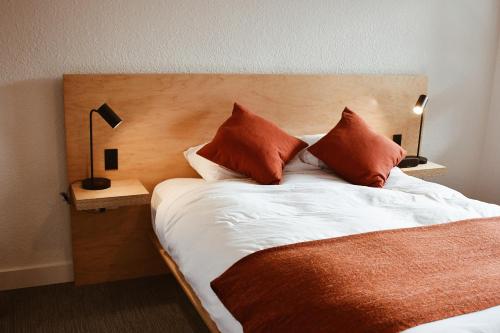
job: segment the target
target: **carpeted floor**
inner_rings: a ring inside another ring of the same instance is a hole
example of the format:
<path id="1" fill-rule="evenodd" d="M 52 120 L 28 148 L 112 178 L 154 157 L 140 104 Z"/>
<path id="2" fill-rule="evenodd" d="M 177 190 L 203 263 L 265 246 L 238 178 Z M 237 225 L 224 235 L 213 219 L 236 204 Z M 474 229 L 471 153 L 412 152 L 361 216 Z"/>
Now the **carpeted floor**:
<path id="1" fill-rule="evenodd" d="M 5 291 L 0 292 L 0 332 L 5 333 L 10 332 L 132 332 L 209 332 L 203 322 L 185 296 L 173 277 L 169 276 L 154 277 L 78 287 L 74 287 L 72 283 Z"/>

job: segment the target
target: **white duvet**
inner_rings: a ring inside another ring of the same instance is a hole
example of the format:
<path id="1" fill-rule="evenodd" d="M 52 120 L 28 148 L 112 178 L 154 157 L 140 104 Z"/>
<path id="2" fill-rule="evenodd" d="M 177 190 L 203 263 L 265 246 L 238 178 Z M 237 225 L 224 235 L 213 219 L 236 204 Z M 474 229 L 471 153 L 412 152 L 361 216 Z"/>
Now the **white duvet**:
<path id="1" fill-rule="evenodd" d="M 470 199 L 455 191 L 443 186 L 413 178 L 394 168 L 385 187 L 381 189 L 350 185 L 331 174 L 319 170 L 300 173 L 286 173 L 282 185 L 261 186 L 247 180 L 228 180 L 213 182 L 206 182 L 200 179 L 174 179 L 163 182 L 156 187 L 152 200 L 154 228 L 162 245 L 175 261 L 209 313 L 221 332 L 242 332 L 242 327 L 222 304 L 210 287 L 210 282 L 221 274 L 238 260 L 256 251 L 285 244 L 328 238 L 385 229 L 422 226 L 479 217 L 500 216 L 500 206 L 485 203 Z M 421 325 L 404 331 L 408 333 L 433 332 L 481 332 L 500 333 L 500 305 L 485 310 Z"/>

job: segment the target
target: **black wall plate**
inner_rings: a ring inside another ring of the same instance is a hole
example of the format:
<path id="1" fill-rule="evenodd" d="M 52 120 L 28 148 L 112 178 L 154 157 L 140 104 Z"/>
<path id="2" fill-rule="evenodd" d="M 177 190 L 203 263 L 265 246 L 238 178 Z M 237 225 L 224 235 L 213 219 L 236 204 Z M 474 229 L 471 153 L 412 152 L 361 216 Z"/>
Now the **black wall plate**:
<path id="1" fill-rule="evenodd" d="M 402 140 L 402 134 L 394 134 L 393 137 L 393 141 L 399 145 L 401 146 Z"/>
<path id="2" fill-rule="evenodd" d="M 105 170 L 117 170 L 118 168 L 118 149 L 106 149 L 104 150 L 105 164 Z"/>

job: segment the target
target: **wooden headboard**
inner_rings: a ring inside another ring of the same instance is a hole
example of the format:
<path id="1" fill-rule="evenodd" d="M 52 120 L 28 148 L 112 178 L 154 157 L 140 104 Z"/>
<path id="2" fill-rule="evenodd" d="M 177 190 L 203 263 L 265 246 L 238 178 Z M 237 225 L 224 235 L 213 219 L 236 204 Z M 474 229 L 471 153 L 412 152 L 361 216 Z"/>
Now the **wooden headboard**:
<path id="1" fill-rule="evenodd" d="M 300 135 L 328 132 L 336 123 L 346 105 L 361 114 L 376 130 L 390 138 L 397 133 L 403 134 L 403 146 L 411 155 L 416 153 L 418 136 L 419 118 L 411 111 L 419 95 L 427 92 L 427 78 L 420 75 L 273 75 L 183 74 L 128 74 L 124 75 L 64 75 L 64 107 L 65 115 L 68 181 L 72 183 L 89 175 L 88 121 L 89 111 L 107 102 L 124 121 L 117 129 L 111 129 L 102 119 L 94 118 L 94 147 L 95 175 L 116 179 L 138 178 L 151 191 L 156 184 L 165 179 L 176 177 L 198 177 L 184 159 L 182 152 L 187 148 L 211 140 L 219 125 L 231 114 L 233 102 L 237 101 L 251 110 L 274 122 L 291 134 Z M 98 215 L 72 210 L 72 225 L 75 277 L 77 284 L 140 276 L 160 271 L 157 266 L 162 264 L 150 247 L 146 233 L 149 226 L 149 209 L 128 207 Z M 104 148 L 117 148 L 119 152 L 119 171 L 104 171 L 103 152 Z M 102 262 L 99 268 L 95 268 L 96 259 Z M 128 243 L 120 247 L 125 238 Z"/>
<path id="2" fill-rule="evenodd" d="M 182 153 L 186 148 L 211 140 L 219 125 L 231 114 L 233 102 L 237 101 L 295 135 L 323 133 L 329 130 L 336 124 L 345 106 L 349 106 L 364 117 L 375 129 L 391 138 L 393 134 L 403 133 L 403 145 L 410 154 L 416 154 L 419 119 L 411 111 L 419 95 L 426 92 L 427 85 L 426 76 L 393 75 L 238 75 L 216 74 L 134 74 L 130 75 L 64 75 L 64 102 L 66 126 L 68 173 L 69 183 L 88 177 L 88 114 L 90 109 L 99 107 L 104 102 L 108 103 L 124 121 L 115 131 L 99 118 L 94 123 L 95 171 L 97 175 L 113 178 L 139 178 L 150 190 L 160 181 L 175 177 L 198 177 L 184 159 Z M 119 148 L 119 171 L 104 172 L 103 152 L 104 148 Z"/>

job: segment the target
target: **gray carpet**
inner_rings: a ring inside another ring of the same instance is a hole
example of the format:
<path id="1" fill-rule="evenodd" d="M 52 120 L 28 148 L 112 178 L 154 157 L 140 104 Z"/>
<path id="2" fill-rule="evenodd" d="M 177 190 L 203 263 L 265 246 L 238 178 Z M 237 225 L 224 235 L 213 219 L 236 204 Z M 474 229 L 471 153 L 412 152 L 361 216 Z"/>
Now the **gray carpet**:
<path id="1" fill-rule="evenodd" d="M 5 291 L 0 292 L 0 332 L 135 332 L 187 332 L 208 332 L 208 330 L 172 276 L 154 277 L 78 287 L 74 287 L 72 283 Z"/>

